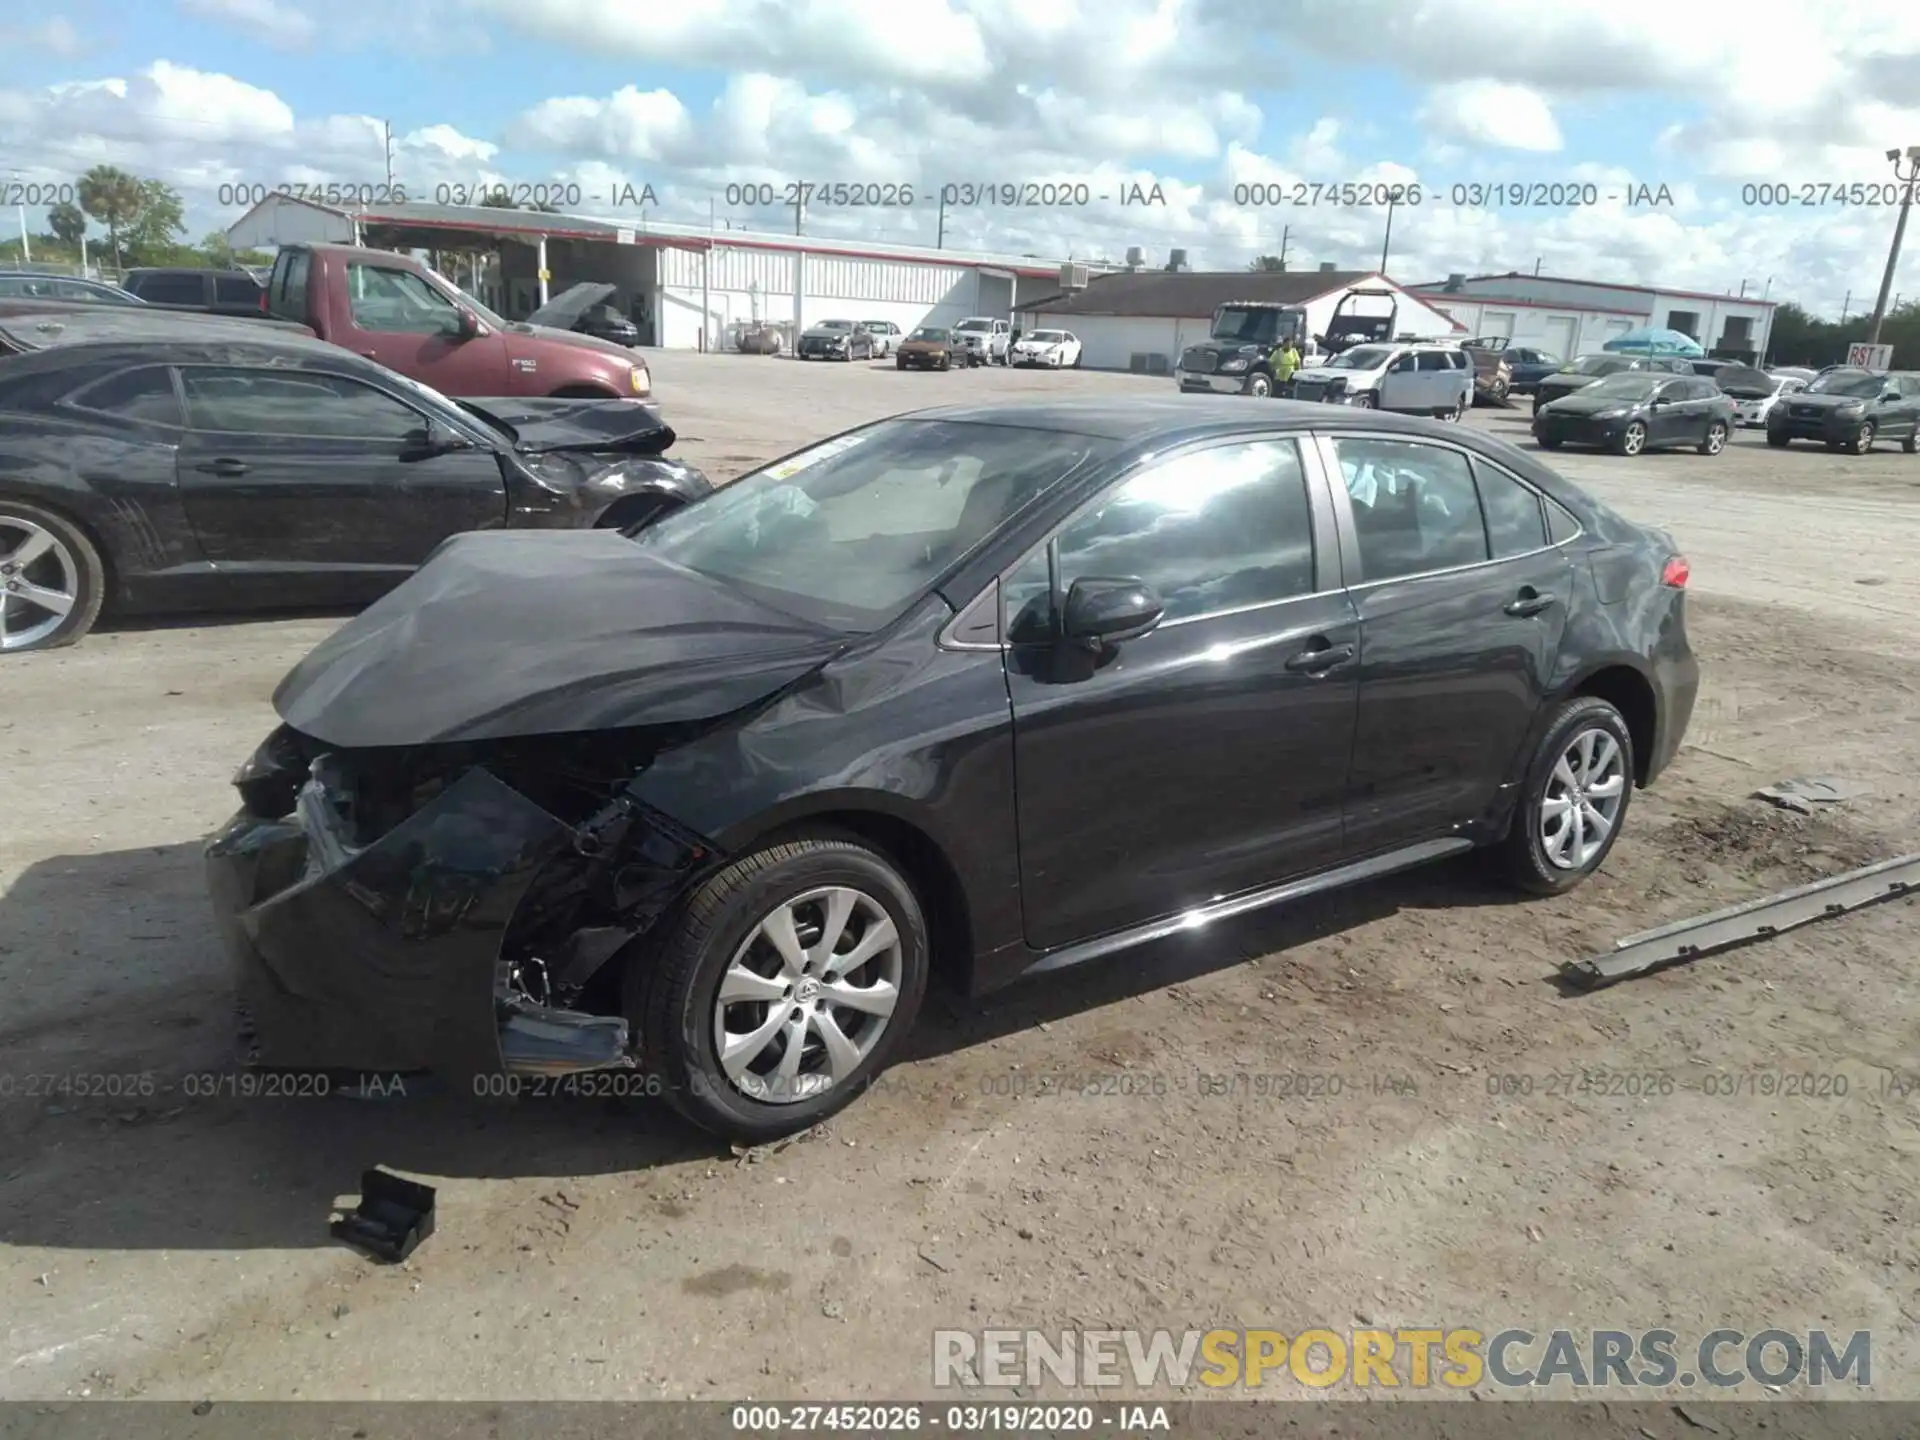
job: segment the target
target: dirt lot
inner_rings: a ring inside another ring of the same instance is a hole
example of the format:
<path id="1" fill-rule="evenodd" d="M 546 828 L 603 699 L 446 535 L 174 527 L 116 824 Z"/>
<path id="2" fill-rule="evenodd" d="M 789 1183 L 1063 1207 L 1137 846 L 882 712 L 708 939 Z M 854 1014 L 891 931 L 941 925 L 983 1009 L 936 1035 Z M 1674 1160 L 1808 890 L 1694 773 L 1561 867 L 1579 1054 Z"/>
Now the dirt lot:
<path id="1" fill-rule="evenodd" d="M 8 661 L 0 685 L 7 820 L 0 837 L 0 1396 L 201 1398 L 900 1397 L 928 1394 L 934 1327 L 1503 1325 L 1874 1330 L 1876 1394 L 1920 1399 L 1920 1248 L 1910 1222 L 1918 1166 L 1920 967 L 1912 904 L 1898 903 L 1583 999 L 1559 994 L 1551 965 L 1640 929 L 1919 846 L 1920 457 L 1771 451 L 1747 434 L 1724 457 L 1567 458 L 1562 467 L 1630 514 L 1671 527 L 1695 561 L 1693 628 L 1706 682 L 1687 748 L 1658 790 L 1642 794 L 1604 875 L 1570 898 L 1514 904 L 1465 865 L 1442 867 L 1019 990 L 971 1013 L 934 1013 L 891 1084 L 806 1140 L 743 1161 L 644 1107 L 260 1101 L 190 1095 L 188 1076 L 225 1067 L 231 1038 L 223 968 L 199 887 L 198 838 L 231 810 L 228 776 L 270 725 L 271 685 L 337 618 L 304 618 L 97 634 L 75 650 Z M 942 397 L 1165 389 L 1168 382 L 1089 374 L 926 374 L 661 353 L 656 374 L 686 457 L 724 476 L 843 425 Z M 440 1231 L 405 1268 L 379 1268 L 327 1240 L 328 1207 L 379 1162 L 439 1185 Z M 1805 773 L 1844 775 L 1873 789 L 1833 814 L 1800 818 L 1746 797 L 1759 783 Z M 27 1097 L 29 1075 L 72 1073 L 152 1078 L 152 1095 Z M 1204 1094 L 1197 1075 L 1318 1076 L 1313 1099 Z M 1600 1089 L 1548 1094 L 1568 1071 L 1628 1078 Z M 1772 1094 L 1775 1074 L 1814 1077 L 1814 1098 Z M 1521 436 L 1511 416 L 1473 421 Z"/>

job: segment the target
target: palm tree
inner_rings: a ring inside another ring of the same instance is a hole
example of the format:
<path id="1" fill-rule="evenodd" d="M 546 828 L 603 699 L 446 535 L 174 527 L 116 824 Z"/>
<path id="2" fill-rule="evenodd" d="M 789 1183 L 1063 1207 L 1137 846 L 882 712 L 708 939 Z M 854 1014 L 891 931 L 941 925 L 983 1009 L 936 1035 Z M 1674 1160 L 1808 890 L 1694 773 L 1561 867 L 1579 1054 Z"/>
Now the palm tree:
<path id="1" fill-rule="evenodd" d="M 81 176 L 77 188 L 79 207 L 87 215 L 107 225 L 116 266 L 121 264 L 119 230 L 137 219 L 145 203 L 145 192 L 138 178 L 114 166 L 97 164 Z"/>
<path id="2" fill-rule="evenodd" d="M 47 214 L 48 230 L 65 244 L 78 247 L 85 234 L 87 226 L 87 217 L 78 207 L 68 202 L 61 202 L 49 207 Z"/>

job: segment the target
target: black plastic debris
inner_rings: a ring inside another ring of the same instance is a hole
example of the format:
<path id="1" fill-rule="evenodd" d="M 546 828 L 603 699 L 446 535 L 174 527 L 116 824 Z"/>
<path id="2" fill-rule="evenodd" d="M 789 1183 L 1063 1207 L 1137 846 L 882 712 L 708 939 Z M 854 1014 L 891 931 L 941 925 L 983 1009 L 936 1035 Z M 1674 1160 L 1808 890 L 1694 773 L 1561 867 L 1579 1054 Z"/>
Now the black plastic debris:
<path id="1" fill-rule="evenodd" d="M 362 1195 L 358 1207 L 334 1220 L 329 1229 L 333 1236 L 392 1264 L 406 1260 L 435 1229 L 435 1189 L 377 1169 L 368 1169 L 362 1175 Z"/>

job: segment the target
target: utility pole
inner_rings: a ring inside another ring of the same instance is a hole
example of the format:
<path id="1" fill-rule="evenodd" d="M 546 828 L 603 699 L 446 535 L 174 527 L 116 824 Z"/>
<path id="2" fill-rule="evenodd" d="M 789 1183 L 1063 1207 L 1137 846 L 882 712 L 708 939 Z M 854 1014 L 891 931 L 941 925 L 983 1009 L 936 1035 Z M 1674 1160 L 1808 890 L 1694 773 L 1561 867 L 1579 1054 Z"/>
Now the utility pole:
<path id="1" fill-rule="evenodd" d="M 794 235 L 799 236 L 803 235 L 804 199 L 804 194 L 797 194 L 794 206 L 795 212 L 795 223 Z"/>
<path id="2" fill-rule="evenodd" d="M 1850 311 L 1851 292 L 1849 288 L 1843 300 L 1843 306 L 1840 316 L 1839 324 L 1844 325 Z"/>
<path id="3" fill-rule="evenodd" d="M 1290 239 L 1290 226 L 1283 226 L 1283 233 L 1278 258 L 1279 269 L 1283 274 L 1287 268 L 1287 261 Z"/>
<path id="4" fill-rule="evenodd" d="M 383 120 L 385 167 L 385 173 L 388 194 L 391 198 L 393 183 L 392 123 Z"/>
<path id="5" fill-rule="evenodd" d="M 1400 187 L 1396 186 L 1388 190 L 1386 220 L 1380 267 L 1380 273 L 1384 279 L 1387 268 L 1391 237 L 1391 231 L 1394 209 L 1403 192 Z"/>
<path id="6" fill-rule="evenodd" d="M 1874 310 L 1869 344 L 1877 345 L 1880 341 L 1882 326 L 1888 307 L 1888 298 L 1895 275 L 1916 185 L 1920 183 L 1920 144 L 1906 148 L 1905 157 L 1910 163 L 1906 168 L 1901 165 L 1902 152 L 1892 148 L 1885 153 L 1903 187 L 1900 206 L 1887 261 Z"/>
<path id="7" fill-rule="evenodd" d="M 936 249 L 944 248 L 944 236 L 947 204 L 944 184 L 939 195 L 937 227 Z"/>

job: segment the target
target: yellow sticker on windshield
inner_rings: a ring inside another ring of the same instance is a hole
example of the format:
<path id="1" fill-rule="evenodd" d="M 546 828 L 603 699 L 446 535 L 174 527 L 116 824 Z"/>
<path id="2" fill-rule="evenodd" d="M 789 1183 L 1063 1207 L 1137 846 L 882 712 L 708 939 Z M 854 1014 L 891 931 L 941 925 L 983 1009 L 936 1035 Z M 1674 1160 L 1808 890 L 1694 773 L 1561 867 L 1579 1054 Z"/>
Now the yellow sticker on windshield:
<path id="1" fill-rule="evenodd" d="M 824 460 L 848 450 L 864 440 L 864 435 L 855 434 L 835 438 L 790 457 L 771 466 L 761 473 L 774 480 L 784 480 Z"/>

